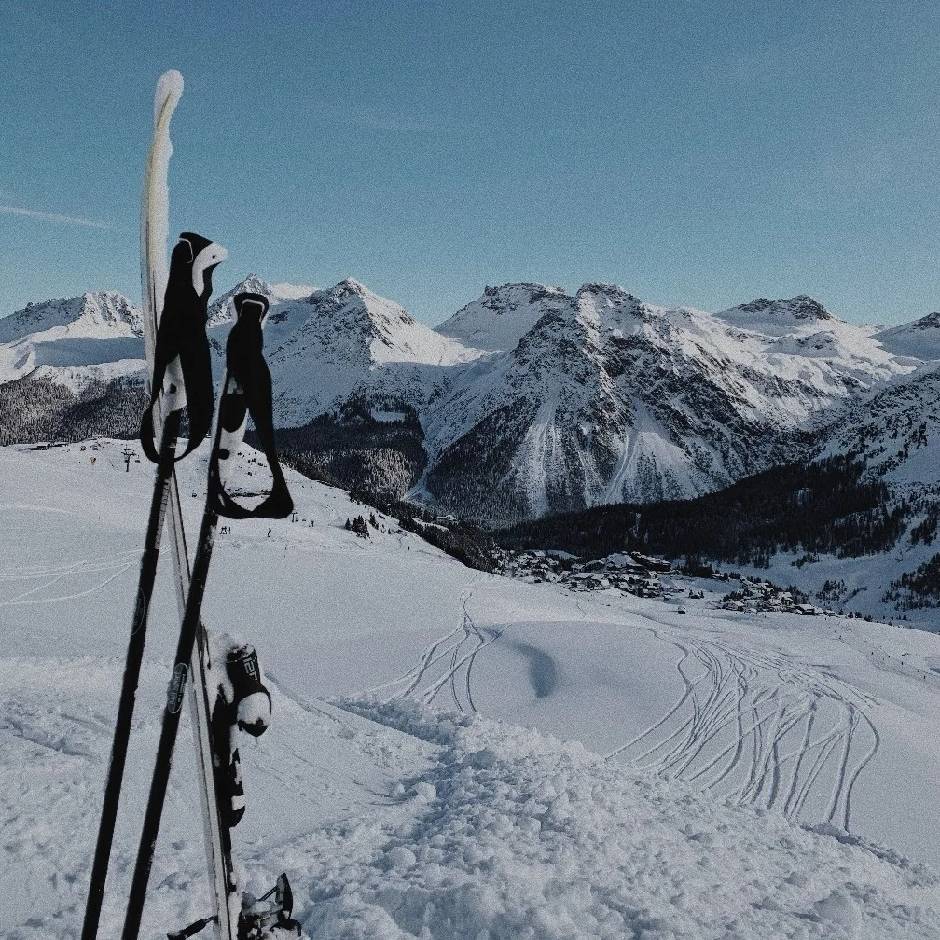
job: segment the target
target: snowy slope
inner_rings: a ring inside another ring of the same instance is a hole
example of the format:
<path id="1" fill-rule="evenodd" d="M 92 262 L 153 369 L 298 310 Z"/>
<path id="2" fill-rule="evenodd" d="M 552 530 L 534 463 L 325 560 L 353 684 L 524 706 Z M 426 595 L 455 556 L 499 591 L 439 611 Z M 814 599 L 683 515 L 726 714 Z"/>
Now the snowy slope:
<path id="1" fill-rule="evenodd" d="M 835 421 L 826 443 L 825 454 L 846 454 L 864 462 L 871 473 L 890 482 L 915 485 L 940 484 L 940 367 L 935 363 L 923 367 L 915 373 L 891 384 L 875 394 L 853 403 Z"/>
<path id="2" fill-rule="evenodd" d="M 787 300 L 761 299 L 715 314 L 715 318 L 752 340 L 756 337 L 761 343 L 760 359 L 783 379 L 811 378 L 806 369 L 812 370 L 811 381 L 837 396 L 869 388 L 876 383 L 910 371 L 911 365 L 901 362 L 878 342 L 872 328 L 843 322 L 813 299 L 804 294 Z"/>
<path id="3" fill-rule="evenodd" d="M 940 631 L 937 605 L 940 600 L 940 583 L 926 584 L 927 592 L 912 594 L 895 583 L 904 575 L 914 575 L 940 552 L 938 524 L 940 517 L 940 369 L 934 362 L 894 381 L 876 392 L 849 403 L 819 435 L 818 457 L 847 456 L 865 466 L 865 479 L 884 483 L 888 488 L 882 512 L 898 517 L 900 535 L 889 549 L 846 559 L 824 554 L 778 554 L 770 559 L 770 569 L 760 573 L 784 584 L 793 584 L 811 594 L 828 593 L 827 603 L 865 614 L 894 619 L 901 617 L 935 631 Z M 826 592 L 827 583 L 837 589 Z"/>
<path id="4" fill-rule="evenodd" d="M 875 334 L 874 338 L 880 342 L 884 348 L 897 355 L 910 356 L 923 360 L 940 359 L 940 312 L 933 312 L 915 321 L 889 328 Z"/>
<path id="5" fill-rule="evenodd" d="M 480 298 L 468 304 L 435 328 L 438 333 L 459 341 L 465 345 L 489 351 L 513 349 L 522 337 L 547 313 L 557 313 L 562 306 L 570 303 L 570 299 L 561 288 L 529 283 L 518 283 L 486 288 Z"/>
<path id="6" fill-rule="evenodd" d="M 344 530 L 345 517 L 364 511 L 345 494 L 291 474 L 297 521 L 236 523 L 219 539 L 205 605 L 206 621 L 255 642 L 275 690 L 275 724 L 264 738 L 242 744 L 249 811 L 235 835 L 237 851 L 258 887 L 287 868 L 309 936 L 384 937 L 613 937 L 940 936 L 940 891 L 932 866 L 940 862 L 935 814 L 940 766 L 935 717 L 940 701 L 940 641 L 933 635 L 838 618 L 735 614 L 711 608 L 709 599 L 672 604 L 606 593 L 578 595 L 469 571 L 380 516 L 368 541 Z M 11 937 L 68 936 L 79 924 L 130 609 L 152 471 L 144 462 L 124 472 L 121 441 L 46 450 L 0 449 L 5 495 L 0 532 L 2 629 L 0 747 L 0 906 Z M 191 764 L 181 756 L 174 774 L 147 912 L 150 937 L 204 914 L 207 904 Z M 173 642 L 176 607 L 163 569 L 153 613 L 128 787 L 105 921 L 114 926 L 133 856 L 134 800 L 144 793 Z M 181 465 L 184 512 L 191 532 L 198 522 L 204 454 Z M 260 469 L 249 461 L 242 483 L 253 486 Z"/>

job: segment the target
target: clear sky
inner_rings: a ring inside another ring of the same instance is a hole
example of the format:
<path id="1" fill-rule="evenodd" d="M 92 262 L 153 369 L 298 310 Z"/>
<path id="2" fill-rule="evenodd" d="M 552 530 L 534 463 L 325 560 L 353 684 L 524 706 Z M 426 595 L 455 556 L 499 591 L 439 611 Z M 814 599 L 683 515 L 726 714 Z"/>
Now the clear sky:
<path id="1" fill-rule="evenodd" d="M 75 3 L 0 0 L 0 284 L 0 315 L 35 300 L 109 287 L 139 297 L 137 219 L 142 162 L 150 139 L 152 90 L 161 70 L 180 68 L 187 88 L 174 120 L 175 155 L 171 172 L 172 226 L 199 230 L 229 246 L 230 258 L 216 280 L 224 288 L 251 270 L 269 279 L 328 285 L 350 274 L 433 324 L 480 294 L 485 285 L 527 279 L 574 288 L 586 280 L 615 281 L 644 299 L 718 309 L 756 297 L 810 293 L 847 319 L 896 322 L 940 308 L 940 3 L 935 2 L 571 2 L 409 2 Z"/>

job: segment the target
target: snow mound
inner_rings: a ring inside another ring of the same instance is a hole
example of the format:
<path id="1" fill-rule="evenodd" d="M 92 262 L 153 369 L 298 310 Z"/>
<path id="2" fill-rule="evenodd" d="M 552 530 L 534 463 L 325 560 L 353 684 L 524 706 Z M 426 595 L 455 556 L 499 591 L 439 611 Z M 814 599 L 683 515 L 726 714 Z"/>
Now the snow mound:
<path id="1" fill-rule="evenodd" d="M 937 936 L 937 912 L 923 905 L 937 902 L 937 878 L 929 869 L 868 848 L 862 843 L 791 826 L 782 817 L 714 803 L 677 784 L 626 773 L 575 743 L 564 743 L 529 730 L 463 714 L 437 715 L 413 703 L 345 700 L 343 708 L 439 746 L 439 753 L 426 772 L 401 787 L 397 798 L 421 809 L 403 828 L 390 830 L 379 850 L 340 864 L 326 857 L 314 880 L 305 926 L 313 936 L 392 938 L 433 937 L 524 938 L 625 937 L 661 938 L 730 937 Z M 357 840 L 336 839 L 338 852 Z"/>

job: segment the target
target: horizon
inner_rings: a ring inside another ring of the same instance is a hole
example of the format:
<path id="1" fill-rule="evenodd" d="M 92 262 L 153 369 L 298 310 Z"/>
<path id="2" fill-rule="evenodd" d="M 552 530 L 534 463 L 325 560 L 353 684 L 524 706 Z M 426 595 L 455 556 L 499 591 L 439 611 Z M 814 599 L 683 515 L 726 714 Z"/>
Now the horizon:
<path id="1" fill-rule="evenodd" d="M 210 305 L 248 280 L 254 278 L 262 279 L 281 301 L 299 301 L 308 299 L 312 294 L 331 290 L 345 281 L 352 281 L 383 300 L 397 303 L 408 313 L 414 316 L 413 311 L 394 297 L 388 297 L 372 289 L 370 285 L 350 274 L 329 285 L 314 285 L 282 281 L 274 282 L 254 270 L 232 281 L 225 280 L 223 287 L 216 286 L 209 301 Z M 667 305 L 650 298 L 638 297 L 645 304 L 666 309 L 688 309 L 711 315 L 717 315 L 739 306 L 760 300 L 783 302 L 805 297 L 820 303 L 835 318 L 851 324 L 872 327 L 891 327 L 908 324 L 935 315 L 935 311 L 930 311 L 908 320 L 889 322 L 864 321 L 843 316 L 840 311 L 835 311 L 819 299 L 801 292 L 790 297 L 771 298 L 764 296 L 749 297 L 720 310 L 708 310 L 689 304 Z M 585 281 L 573 288 L 565 285 L 526 281 L 515 281 L 486 285 L 478 294 L 447 313 L 438 322 L 429 322 L 414 318 L 426 326 L 436 329 L 471 303 L 483 299 L 486 290 L 518 286 L 532 286 L 561 290 L 567 297 L 575 297 L 580 290 L 588 286 L 602 284 L 633 294 L 627 287 L 609 282 Z M 140 309 L 140 298 L 109 288 L 89 288 L 76 294 L 59 297 L 48 297 L 29 302 L 21 308 L 0 314 L 0 320 L 29 307 L 49 302 L 75 299 L 87 293 L 116 293 L 128 300 L 135 308 Z"/>
<path id="2" fill-rule="evenodd" d="M 375 5 L 337 1 L 232 10 L 223 23 L 205 8 L 132 4 L 117 11 L 63 9 L 55 3 L 4 4 L 10 91 L 0 106 L 7 146 L 0 156 L 0 275 L 9 286 L 0 317 L 47 299 L 112 288 L 139 303 L 137 218 L 144 153 L 150 142 L 152 95 L 160 72 L 178 67 L 188 82 L 172 129 L 171 230 L 203 229 L 231 249 L 222 280 L 229 270 L 266 271 L 268 282 L 331 285 L 351 275 L 430 325 L 437 325 L 492 284 L 610 282 L 651 303 L 720 311 L 754 298 L 808 295 L 848 322 L 894 325 L 940 309 L 934 229 L 940 217 L 940 170 L 931 156 L 940 140 L 933 77 L 940 62 L 940 7 L 921 2 L 894 9 L 867 0 L 850 5 L 810 3 L 745 13 L 728 1 L 699 10 L 680 5 L 477 4 L 473 6 Z"/>

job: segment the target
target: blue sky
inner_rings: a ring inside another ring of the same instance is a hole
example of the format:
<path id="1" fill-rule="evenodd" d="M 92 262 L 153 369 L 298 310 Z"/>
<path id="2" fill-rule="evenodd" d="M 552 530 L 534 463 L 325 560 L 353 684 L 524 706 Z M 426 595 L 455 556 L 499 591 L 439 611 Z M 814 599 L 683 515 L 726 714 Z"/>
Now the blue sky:
<path id="1" fill-rule="evenodd" d="M 645 299 L 718 309 L 755 297 L 811 293 L 844 317 L 894 323 L 940 308 L 940 3 L 521 2 L 73 3 L 0 0 L 0 50 L 5 67 L 0 126 L 0 315 L 36 300 L 106 287 L 139 296 L 137 222 L 141 169 L 149 139 L 154 82 L 164 68 L 180 68 L 188 86 L 174 120 L 175 155 L 171 175 L 173 229 L 196 228 L 229 246 L 231 256 L 216 282 L 225 287 L 250 270 L 275 280 L 328 285 L 350 274 L 433 324 L 480 294 L 485 285 L 528 279 L 575 288 L 585 280 L 615 281 Z"/>

